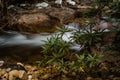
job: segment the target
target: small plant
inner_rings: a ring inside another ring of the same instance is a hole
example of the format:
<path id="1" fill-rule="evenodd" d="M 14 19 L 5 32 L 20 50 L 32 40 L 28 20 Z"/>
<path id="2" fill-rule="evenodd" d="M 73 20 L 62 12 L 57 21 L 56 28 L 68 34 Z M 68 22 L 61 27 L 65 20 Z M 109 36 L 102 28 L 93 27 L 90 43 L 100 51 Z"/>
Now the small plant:
<path id="1" fill-rule="evenodd" d="M 38 67 L 42 67 L 45 66 L 44 60 L 40 60 L 42 61 L 36 61 Z"/>
<path id="2" fill-rule="evenodd" d="M 58 69 L 62 69 L 65 70 L 67 66 L 67 61 L 64 61 L 63 57 L 62 59 L 58 61 Z"/>
<path id="3" fill-rule="evenodd" d="M 88 67 L 91 67 L 89 68 L 96 66 L 94 65 L 101 61 L 102 55 L 94 54 L 93 55 L 89 54 L 87 56 L 88 63 Z"/>
<path id="4" fill-rule="evenodd" d="M 51 62 L 62 60 L 60 59 L 64 57 L 64 54 L 65 56 L 68 52 L 69 53 L 70 42 L 65 42 L 67 41 L 62 40 L 62 35 L 67 31 L 69 30 L 65 29 L 65 31 L 63 27 L 63 29 L 59 28 L 59 30 L 58 34 L 55 35 L 50 37 L 51 38 L 47 39 L 48 40 L 44 42 L 46 43 L 43 47 L 42 45 L 43 50 L 44 51 L 42 51 L 45 56 L 50 60 L 47 61 L 47 65 L 49 63 L 53 63 Z"/>
<path id="5" fill-rule="evenodd" d="M 85 55 L 84 54 L 80 55 L 80 56 L 76 54 L 77 61 L 76 59 L 76 61 L 72 61 L 70 64 L 71 69 L 77 72 L 84 72 L 84 69 L 83 69 L 85 66 L 85 60 L 84 62 L 85 58 Z"/>
<path id="6" fill-rule="evenodd" d="M 104 34 L 104 30 L 94 30 L 90 28 L 91 29 L 77 30 L 72 34 L 74 35 L 70 37 L 75 41 L 77 41 L 75 42 L 81 45 L 84 45 L 87 50 L 87 51 L 91 52 L 91 48 L 94 47 L 96 47 L 96 44 L 101 43 L 103 34 Z"/>
<path id="7" fill-rule="evenodd" d="M 91 67 L 94 67 L 97 63 L 101 61 L 102 56 L 101 55 L 93 54 L 93 55 L 89 53 L 90 54 L 84 54 L 80 55 L 76 54 L 76 59 L 77 57 L 76 61 L 73 61 L 70 63 L 71 69 L 76 71 L 86 73 L 91 69 L 93 68 Z"/>
<path id="8" fill-rule="evenodd" d="M 46 39 L 48 40 L 44 42 L 46 43 L 43 47 L 42 45 L 43 51 L 41 51 L 45 54 L 49 55 L 54 54 L 58 54 L 62 56 L 62 54 L 63 56 L 65 52 L 66 54 L 69 50 L 70 43 L 68 42 L 66 42 L 63 40 L 57 35 L 54 36 L 53 35 L 50 39 Z"/>

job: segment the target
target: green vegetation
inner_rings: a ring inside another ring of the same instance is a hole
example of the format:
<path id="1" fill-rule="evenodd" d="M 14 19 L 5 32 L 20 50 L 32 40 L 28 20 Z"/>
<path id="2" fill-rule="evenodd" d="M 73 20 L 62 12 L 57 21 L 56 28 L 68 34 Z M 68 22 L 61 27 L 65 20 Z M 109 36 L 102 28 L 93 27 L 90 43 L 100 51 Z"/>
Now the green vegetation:
<path id="1" fill-rule="evenodd" d="M 67 73 L 72 72 L 77 72 L 75 73 L 84 75 L 89 74 L 95 70 L 91 70 L 94 68 L 93 67 L 97 66 L 100 61 L 101 61 L 102 57 L 100 54 L 93 53 L 89 51 L 86 52 L 88 53 L 79 54 L 77 53 L 73 55 L 75 59 L 75 60 L 68 59 L 67 60 L 65 56 L 71 54 L 70 50 L 69 49 L 71 43 L 63 41 L 61 37 L 62 37 L 65 32 L 68 32 L 68 29 L 63 28 L 59 28 L 58 33 L 60 34 L 55 34 L 57 35 L 51 37 L 45 41 L 46 44 L 42 47 L 43 49 L 42 54 L 43 52 L 45 59 L 41 61 L 37 61 L 38 65 L 41 66 L 45 65 L 54 66 L 56 62 L 57 64 L 57 65 L 59 73 L 63 74 L 65 70 Z M 76 41 L 76 43 L 85 45 L 85 47 L 90 48 L 94 46 L 99 42 L 100 44 L 99 40 L 101 40 L 101 37 L 103 33 L 103 31 L 94 31 L 94 32 L 90 30 L 91 31 L 86 30 L 82 31 L 83 32 L 76 30 L 73 34 L 73 36 L 71 38 Z"/>
<path id="2" fill-rule="evenodd" d="M 76 30 L 73 34 L 75 35 L 71 36 L 72 39 L 76 41 L 76 43 L 86 46 L 85 47 L 88 52 L 91 52 L 91 48 L 97 48 L 97 45 L 101 45 L 102 39 L 104 32 L 104 30 L 96 30 L 92 29 L 92 28 L 91 24 L 87 24 L 90 26 L 90 29 L 78 30 Z"/>
<path id="3" fill-rule="evenodd" d="M 66 41 L 62 40 L 62 37 L 65 31 L 66 33 L 67 29 L 62 30 L 64 29 L 59 29 L 60 32 L 58 32 L 60 33 L 53 36 L 49 38 L 51 39 L 46 39 L 48 40 L 44 42 L 47 43 L 42 47 L 43 49 L 42 53 L 46 56 L 44 57 L 48 57 L 46 58 L 50 60 L 47 61 L 47 64 L 51 63 L 55 61 L 60 61 L 63 57 L 69 53 L 70 42 L 64 42 Z"/>
<path id="4" fill-rule="evenodd" d="M 93 55 L 89 53 L 88 54 L 84 54 L 80 55 L 76 54 L 76 58 L 78 58 L 76 60 L 71 62 L 70 65 L 71 69 L 76 71 L 80 73 L 81 72 L 86 73 L 87 74 L 89 70 L 91 70 L 93 66 L 94 68 L 96 64 L 97 65 L 101 60 L 102 56 L 97 54 L 93 54 Z"/>

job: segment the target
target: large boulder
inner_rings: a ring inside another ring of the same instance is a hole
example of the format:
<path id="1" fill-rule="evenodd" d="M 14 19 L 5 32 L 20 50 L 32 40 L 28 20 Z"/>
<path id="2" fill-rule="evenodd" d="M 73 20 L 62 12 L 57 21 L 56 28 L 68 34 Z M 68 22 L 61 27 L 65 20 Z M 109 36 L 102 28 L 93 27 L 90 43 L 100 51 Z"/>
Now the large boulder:
<path id="1" fill-rule="evenodd" d="M 59 23 L 59 21 L 48 16 L 48 15 L 41 13 L 32 13 L 28 14 L 24 14 L 18 15 L 19 19 L 18 17 L 12 25 L 9 26 L 11 27 L 7 27 L 13 30 L 23 31 L 22 32 L 24 31 L 25 32 L 38 32 L 36 33 L 45 32 L 51 32 L 55 31 L 56 27 L 57 27 L 57 23 Z"/>
<path id="2" fill-rule="evenodd" d="M 9 25 L 8 29 L 15 30 L 23 32 L 33 32 L 37 33 L 46 32 L 53 32 L 57 29 L 55 28 L 58 27 L 64 24 L 68 23 L 75 18 L 75 10 L 68 8 L 65 7 L 61 8 L 60 8 L 49 7 L 45 8 L 38 10 L 34 11 L 36 12 L 32 11 L 31 13 L 31 9 L 29 12 L 29 10 L 26 12 L 27 11 L 23 12 L 25 11 L 21 12 L 20 13 L 20 10 L 18 14 L 14 16 L 13 14 L 12 19 L 13 20 L 10 20 L 12 24 Z"/>

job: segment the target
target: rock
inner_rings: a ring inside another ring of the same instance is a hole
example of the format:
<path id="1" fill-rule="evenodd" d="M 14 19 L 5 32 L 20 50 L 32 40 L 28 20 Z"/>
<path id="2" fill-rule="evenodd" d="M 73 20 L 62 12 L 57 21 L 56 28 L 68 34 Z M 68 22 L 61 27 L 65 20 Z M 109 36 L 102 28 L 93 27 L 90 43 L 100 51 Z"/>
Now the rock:
<path id="1" fill-rule="evenodd" d="M 112 28 L 112 23 L 104 21 L 101 21 L 99 24 L 92 28 L 98 30 L 108 29 Z"/>
<path id="2" fill-rule="evenodd" d="M 23 67 L 24 67 L 24 64 L 23 64 L 19 62 L 16 64 L 19 65 Z"/>
<path id="3" fill-rule="evenodd" d="M 13 30 L 17 30 L 23 32 L 38 32 L 36 33 L 45 32 L 52 32 L 56 30 L 56 25 L 57 27 L 58 20 L 50 18 L 48 15 L 41 13 L 32 13 L 34 14 L 30 13 L 32 14 L 25 14 L 19 15 L 19 18 L 15 21 L 17 22 L 13 23 L 14 24 L 10 26 L 12 27 L 7 27 L 13 29 Z"/>
<path id="4" fill-rule="evenodd" d="M 6 75 L 9 75 L 5 73 L 7 72 L 6 69 L 0 69 L 0 78 L 3 79 L 4 77 L 7 78 L 9 77 Z"/>
<path id="5" fill-rule="evenodd" d="M 20 6 L 25 7 L 27 5 L 25 4 L 20 4 Z"/>
<path id="6" fill-rule="evenodd" d="M 87 77 L 86 80 L 93 80 L 93 78 L 91 77 Z"/>
<path id="7" fill-rule="evenodd" d="M 50 11 L 49 15 L 53 17 L 58 19 L 59 21 L 60 19 L 61 24 L 64 24 L 75 18 L 75 10 L 69 8 L 66 8 L 62 9 L 54 9 L 51 11 Z"/>
<path id="8" fill-rule="evenodd" d="M 9 21 L 10 24 L 5 28 L 12 30 L 24 32 L 33 32 L 37 33 L 46 32 L 53 32 L 57 29 L 55 28 L 58 27 L 64 24 L 66 24 L 70 22 L 75 19 L 76 11 L 73 9 L 66 7 L 61 8 L 57 8 L 49 6 L 45 8 L 42 7 L 40 3 L 39 5 L 35 5 L 41 10 L 36 9 L 34 10 L 17 10 L 17 13 L 19 14 L 16 14 L 10 17 L 9 19 L 10 23 Z M 42 3 L 45 4 L 47 3 Z"/>
<path id="9" fill-rule="evenodd" d="M 14 80 L 16 76 L 16 78 L 19 78 L 25 80 L 27 80 L 27 73 L 25 71 L 21 70 L 17 71 L 19 70 L 13 70 L 9 72 L 9 80 Z"/>
<path id="10" fill-rule="evenodd" d="M 64 74 L 68 74 L 68 71 L 64 69 L 62 69 L 62 71 Z"/>
<path id="11" fill-rule="evenodd" d="M 42 76 L 41 79 L 48 79 L 50 76 L 50 74 L 46 74 Z"/>
<path id="12" fill-rule="evenodd" d="M 26 70 L 23 65 L 22 63 L 12 64 L 13 63 L 4 62 L 3 66 L 1 67 L 0 68 L 0 78 L 2 78 L 2 80 L 12 80 L 16 78 L 18 78 L 26 80 L 27 79 L 27 75 Z M 1 62 L 3 62 L 2 60 Z"/>
<path id="13" fill-rule="evenodd" d="M 72 72 L 72 76 L 76 76 L 76 72 Z"/>
<path id="14" fill-rule="evenodd" d="M 32 80 L 32 75 L 28 75 L 28 80 Z"/>
<path id="15" fill-rule="evenodd" d="M 9 9 L 16 7 L 13 5 L 11 5 L 6 8 Z"/>
<path id="16" fill-rule="evenodd" d="M 71 0 L 67 0 L 66 2 L 71 5 L 76 5 L 76 2 Z"/>
<path id="17" fill-rule="evenodd" d="M 8 80 L 8 75 L 9 77 L 8 73 L 5 73 L 3 77 L 2 76 L 2 80 Z"/>
<path id="18" fill-rule="evenodd" d="M 0 61 L 0 65 L 1 67 L 4 63 L 4 61 Z"/>
<path id="19" fill-rule="evenodd" d="M 48 7 L 49 4 L 45 2 L 40 3 L 36 4 L 36 7 L 44 7 L 42 8 Z"/>
<path id="20" fill-rule="evenodd" d="M 39 69 L 35 66 L 27 65 L 25 66 L 28 72 L 27 71 L 28 76 L 28 80 L 38 80 L 38 78 L 40 74 Z"/>
<path id="21" fill-rule="evenodd" d="M 62 6 L 62 0 L 56 0 L 55 3 L 56 4 L 61 4 Z"/>

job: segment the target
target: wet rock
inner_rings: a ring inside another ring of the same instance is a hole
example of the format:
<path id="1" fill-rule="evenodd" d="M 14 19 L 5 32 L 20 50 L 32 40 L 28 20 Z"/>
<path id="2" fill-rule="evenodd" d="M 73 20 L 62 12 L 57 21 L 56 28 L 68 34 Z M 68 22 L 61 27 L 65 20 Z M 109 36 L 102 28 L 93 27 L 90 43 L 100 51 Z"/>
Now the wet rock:
<path id="1" fill-rule="evenodd" d="M 98 30 L 109 29 L 113 27 L 112 24 L 112 23 L 104 21 L 101 21 L 100 23 L 93 28 L 94 29 Z"/>
<path id="2" fill-rule="evenodd" d="M 13 30 L 17 30 L 23 32 L 38 32 L 36 33 L 45 32 L 53 32 L 56 28 L 58 21 L 49 17 L 48 15 L 41 13 L 35 13 L 31 14 L 25 14 L 19 15 L 19 17 L 14 24 L 10 27 L 7 27 L 13 29 Z"/>

